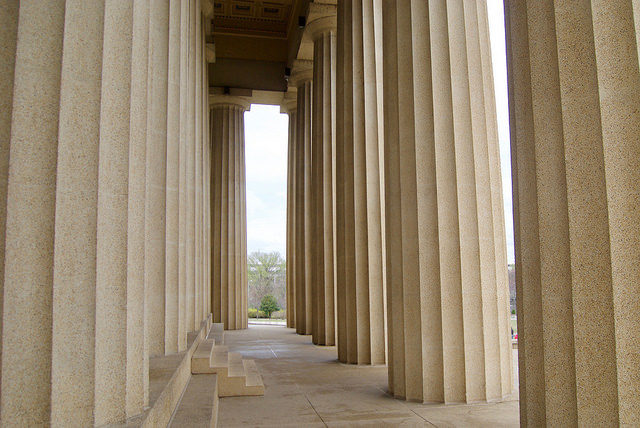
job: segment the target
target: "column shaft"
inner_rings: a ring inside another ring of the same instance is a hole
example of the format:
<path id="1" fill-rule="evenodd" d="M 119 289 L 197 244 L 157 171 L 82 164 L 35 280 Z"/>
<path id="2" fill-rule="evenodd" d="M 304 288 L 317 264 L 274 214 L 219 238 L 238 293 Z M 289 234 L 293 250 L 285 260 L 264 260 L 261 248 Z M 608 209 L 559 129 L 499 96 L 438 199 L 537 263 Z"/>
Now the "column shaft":
<path id="1" fill-rule="evenodd" d="M 190 0 L 189 9 L 188 77 L 187 102 L 187 128 L 186 179 L 187 201 L 186 226 L 186 295 L 187 331 L 196 330 L 197 324 L 195 313 L 195 289 L 196 285 L 195 278 L 195 190 L 195 154 L 196 150 L 195 133 L 195 99 L 196 89 L 195 85 L 196 69 L 195 47 L 196 39 L 196 34 L 195 30 L 197 13 L 196 0 Z"/>
<path id="2" fill-rule="evenodd" d="M 298 108 L 296 138 L 297 153 L 296 164 L 296 177 L 300 180 L 296 180 L 296 269 L 296 330 L 298 334 L 311 334 L 311 317 L 312 313 L 311 302 L 311 273 L 312 260 L 310 254 L 312 246 L 311 225 L 309 213 L 311 208 L 311 189 L 310 185 L 311 173 L 310 163 L 311 159 L 311 112 L 312 106 L 311 102 L 312 82 L 308 80 L 297 82 L 297 102 Z"/>
<path id="3" fill-rule="evenodd" d="M 52 312 L 52 306 L 55 191 L 61 68 L 65 8 L 64 1 L 51 0 L 20 3 L 15 62 L 7 200 L 3 312 L 1 420 L 25 426 L 48 424 L 50 415 L 51 371 L 51 328 Z M 24 340 L 25 331 L 29 332 L 29 340 Z M 38 314 L 26 318 L 24 314 Z"/>
<path id="4" fill-rule="evenodd" d="M 145 264 L 145 211 L 146 177 L 147 119 L 149 28 L 149 0 L 135 0 L 133 8 L 132 50 L 131 77 L 131 104 L 130 113 L 128 178 L 127 279 L 127 315 L 126 414 L 130 416 L 140 413 L 148 403 L 149 371 L 148 347 L 146 330 L 144 274 Z"/>
<path id="5" fill-rule="evenodd" d="M 339 359 L 344 362 L 364 364 L 385 364 L 385 319 L 381 211 L 381 187 L 378 127 L 378 102 L 374 31 L 374 1 L 359 0 L 340 8 L 338 12 L 344 35 L 339 46 L 341 74 L 338 83 L 342 95 L 338 122 L 340 126 L 340 154 L 338 163 L 340 189 L 339 204 L 341 231 L 338 235 L 342 237 L 341 252 L 348 249 L 354 251 L 348 256 L 355 261 L 354 271 L 355 281 L 349 281 L 346 277 L 349 268 L 341 266 L 339 270 L 338 289 L 343 302 L 338 313 L 338 321 L 341 326 L 343 338 L 339 343 Z M 344 240 L 348 236 L 351 245 L 346 248 Z M 345 201 L 346 191 L 349 195 L 349 200 Z M 347 216 L 349 229 L 345 230 Z"/>
<path id="6" fill-rule="evenodd" d="M 166 211 L 165 288 L 165 320 L 164 337 L 165 354 L 178 352 L 179 330 L 178 326 L 179 284 L 178 274 L 179 210 L 179 191 L 180 129 L 180 70 L 180 52 L 181 0 L 171 0 L 169 16 L 168 55 L 167 127 Z"/>
<path id="7" fill-rule="evenodd" d="M 584 2 L 579 6 L 529 1 L 506 5 L 513 182 L 514 190 L 521 417 L 521 426 L 556 425 L 634 425 L 640 422 L 640 406 L 638 386 L 639 368 L 629 357 L 638 353 L 637 327 L 639 322 L 637 277 L 640 258 L 638 164 L 640 125 L 640 75 L 635 27 L 638 11 L 630 0 L 609 2 Z"/>
<path id="8" fill-rule="evenodd" d="M 310 216 L 312 227 L 312 314 L 312 326 L 313 342 L 318 345 L 335 345 L 334 258 L 333 229 L 333 175 L 332 160 L 335 144 L 335 57 L 336 43 L 335 17 L 332 17 L 333 31 L 323 31 L 315 36 L 314 49 L 313 124 L 311 154 L 311 188 L 312 206 Z M 316 21 L 310 25 L 316 25 Z"/>
<path id="9" fill-rule="evenodd" d="M 296 243 L 295 239 L 296 219 L 295 197 L 296 181 L 296 162 L 297 150 L 296 143 L 297 113 L 295 109 L 289 109 L 288 148 L 287 177 L 287 227 L 286 272 L 287 276 L 286 281 L 287 292 L 286 296 L 287 302 L 287 328 L 295 328 L 296 314 L 295 294 L 296 274 Z"/>
<path id="10" fill-rule="evenodd" d="M 202 136 L 202 105 L 200 97 L 202 93 L 202 25 L 201 0 L 196 0 L 195 33 L 195 95 L 189 102 L 194 103 L 195 124 L 194 133 L 195 143 L 194 178 L 194 216 L 194 279 L 195 283 L 194 306 L 195 321 L 194 328 L 196 331 L 200 325 L 202 314 L 202 256 L 201 238 L 202 194 L 201 182 L 202 166 L 202 147 L 203 141 Z"/>
<path id="11" fill-rule="evenodd" d="M 19 0 L 12 0 L 5 3 L 3 13 L 0 17 L 0 77 L 0 126 L 0 202 L 0 242 L 5 242 L 6 231 L 7 189 L 12 116 L 14 79 L 19 14 Z M 5 246 L 0 244 L 0 331 L 2 331 L 4 285 Z M 0 386 L 2 378 L 2 338 L 0 338 Z"/>
<path id="12" fill-rule="evenodd" d="M 146 178 L 145 213 L 145 293 L 149 356 L 165 355 L 165 303 L 166 221 L 167 123 L 168 57 L 169 19 L 169 0 L 150 1 L 149 26 L 149 60 L 148 96 Z"/>
<path id="13" fill-rule="evenodd" d="M 189 61 L 188 50 L 189 39 L 190 5 L 188 1 L 181 1 L 180 44 L 180 128 L 179 135 L 180 139 L 179 154 L 179 184 L 178 233 L 179 237 L 178 254 L 179 263 L 178 268 L 178 285 L 179 289 L 178 304 L 179 315 L 178 326 L 179 330 L 178 339 L 179 351 L 186 350 L 188 328 L 187 301 L 187 241 L 186 237 L 187 229 L 187 198 L 188 192 L 187 188 L 188 120 L 188 65 Z"/>
<path id="14" fill-rule="evenodd" d="M 65 8 L 65 27 L 61 71 L 56 192 L 53 297 L 51 380 L 51 424 L 60 426 L 76 424 L 93 425 L 94 379 L 96 248 L 96 219 L 100 114 L 104 4 L 99 2 L 67 1 Z M 95 32 L 87 34 L 86 27 L 97 28 Z M 83 348 L 87 352 L 77 352 Z"/>
<path id="15" fill-rule="evenodd" d="M 95 381 L 94 424 L 99 425 L 116 422 L 125 418 L 126 382 L 126 354 L 127 346 L 126 317 L 127 293 L 127 230 L 130 94 L 133 3 L 109 3 L 105 7 L 105 26 L 103 54 L 98 185 L 97 238 Z"/>
<path id="16" fill-rule="evenodd" d="M 241 329 L 247 327 L 246 274 L 241 273 L 246 269 L 246 225 L 244 145 L 244 112 L 248 105 L 221 101 L 211 106 L 212 147 L 214 151 L 213 169 L 215 173 L 213 180 L 214 191 L 212 213 L 214 226 L 213 241 L 213 255 L 212 308 L 215 322 L 223 322 L 226 329 Z"/>
<path id="17" fill-rule="evenodd" d="M 489 141 L 488 122 L 495 121 L 495 112 L 485 98 L 494 96 L 483 87 L 491 77 L 488 37 L 482 38 L 481 33 L 488 31 L 485 16 L 477 11 L 486 7 L 484 2 L 459 1 L 385 2 L 383 24 L 385 122 L 384 126 L 387 271 L 389 328 L 389 384 L 395 396 L 420 401 L 466 402 L 502 399 L 511 389 L 510 366 L 508 332 L 505 328 L 507 312 L 498 306 L 505 303 L 506 275 L 499 275 L 506 265 L 505 253 L 500 251 L 503 231 L 494 229 L 496 223 L 502 223 L 502 210 L 493 201 L 500 189 L 499 177 L 489 171 L 499 168 L 499 158 L 488 155 L 497 142 Z"/>

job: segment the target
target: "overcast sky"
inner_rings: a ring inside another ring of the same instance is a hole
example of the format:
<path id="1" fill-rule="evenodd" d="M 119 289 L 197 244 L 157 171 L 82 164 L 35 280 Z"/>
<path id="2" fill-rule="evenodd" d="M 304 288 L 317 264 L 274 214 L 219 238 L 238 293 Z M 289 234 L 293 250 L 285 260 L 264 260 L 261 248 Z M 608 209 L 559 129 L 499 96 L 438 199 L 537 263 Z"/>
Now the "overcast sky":
<path id="1" fill-rule="evenodd" d="M 288 115 L 279 113 L 279 107 L 275 106 L 253 105 L 250 112 L 245 113 L 246 162 L 247 186 L 247 226 L 248 252 L 259 251 L 279 251 L 284 257 L 286 242 L 286 198 L 288 122 Z M 510 160 L 505 48 L 502 0 L 487 0 L 489 14 L 497 108 L 498 127 L 500 143 L 508 255 L 509 262 L 513 264 L 513 219 L 512 212 Z"/>

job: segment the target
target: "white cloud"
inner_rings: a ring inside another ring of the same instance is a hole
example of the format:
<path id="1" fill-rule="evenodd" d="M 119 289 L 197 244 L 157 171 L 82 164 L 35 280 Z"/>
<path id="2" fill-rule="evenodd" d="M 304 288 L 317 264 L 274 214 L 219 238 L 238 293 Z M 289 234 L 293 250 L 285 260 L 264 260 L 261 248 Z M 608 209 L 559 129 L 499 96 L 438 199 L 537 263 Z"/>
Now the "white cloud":
<path id="1" fill-rule="evenodd" d="M 247 245 L 248 253 L 255 251 L 278 251 L 285 257 L 286 239 L 286 201 L 288 126 L 288 115 L 281 115 L 277 106 L 252 105 L 251 110 L 245 114 L 246 175 L 247 181 Z"/>

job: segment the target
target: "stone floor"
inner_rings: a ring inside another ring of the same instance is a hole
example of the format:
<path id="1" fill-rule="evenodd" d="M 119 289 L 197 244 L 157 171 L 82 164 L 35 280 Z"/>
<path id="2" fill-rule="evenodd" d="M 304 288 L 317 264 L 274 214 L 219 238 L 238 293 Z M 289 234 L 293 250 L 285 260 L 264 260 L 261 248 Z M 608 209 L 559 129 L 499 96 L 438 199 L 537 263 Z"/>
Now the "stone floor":
<path id="1" fill-rule="evenodd" d="M 219 405 L 218 426 L 223 428 L 244 426 L 257 427 L 307 426 L 316 427 L 328 426 L 413 427 L 518 427 L 518 402 L 514 400 L 496 404 L 458 405 L 439 405 L 411 403 L 395 399 L 387 394 L 387 366 L 363 367 L 342 364 L 336 361 L 336 348 L 313 346 L 310 336 L 298 336 L 293 329 L 274 326 L 260 326 L 250 325 L 247 330 L 225 332 L 225 343 L 231 351 L 241 352 L 245 358 L 254 358 L 262 374 L 266 388 L 264 397 L 233 397 L 220 399 Z"/>

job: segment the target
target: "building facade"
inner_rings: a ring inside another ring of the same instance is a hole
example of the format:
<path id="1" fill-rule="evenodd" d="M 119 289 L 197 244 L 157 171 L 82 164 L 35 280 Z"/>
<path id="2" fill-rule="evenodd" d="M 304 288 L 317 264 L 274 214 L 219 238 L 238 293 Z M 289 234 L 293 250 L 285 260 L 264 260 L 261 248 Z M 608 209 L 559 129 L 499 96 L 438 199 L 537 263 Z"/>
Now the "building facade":
<path id="1" fill-rule="evenodd" d="M 287 326 L 321 346 L 337 346 L 337 360 L 347 364 L 388 366 L 388 393 L 399 400 L 445 403 L 500 402 L 514 393 L 505 230 L 488 13 L 484 0 L 2 0 L 0 8 L 0 426 L 165 426 L 190 396 L 192 373 L 214 373 L 212 395 L 257 395 L 225 384 L 228 370 L 212 372 L 195 364 L 207 345 L 212 365 L 218 329 L 247 329 L 246 193 L 244 114 L 252 103 L 280 105 L 289 118 L 287 221 Z M 505 0 L 515 230 L 520 420 L 522 426 L 638 425 L 640 421 L 640 6 L 639 0 Z"/>

